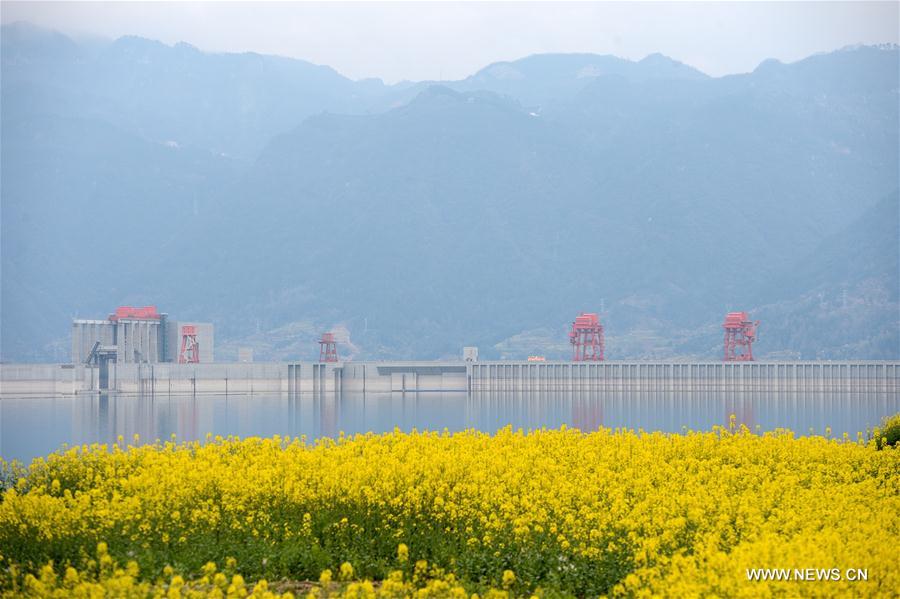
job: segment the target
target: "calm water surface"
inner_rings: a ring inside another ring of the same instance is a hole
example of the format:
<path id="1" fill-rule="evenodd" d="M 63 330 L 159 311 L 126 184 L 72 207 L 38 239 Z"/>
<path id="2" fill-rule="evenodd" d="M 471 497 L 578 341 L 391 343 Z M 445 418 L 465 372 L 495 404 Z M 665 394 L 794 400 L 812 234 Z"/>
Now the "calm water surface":
<path id="1" fill-rule="evenodd" d="M 27 461 L 69 445 L 98 442 L 111 443 L 121 434 L 129 443 L 137 433 L 142 443 L 176 436 L 178 440 L 204 440 L 207 434 L 247 436 L 306 436 L 311 439 L 356 433 L 419 429 L 457 431 L 471 428 L 491 433 L 507 425 L 524 429 L 567 425 L 590 431 L 602 426 L 680 432 L 686 429 L 708 430 L 715 425 L 727 424 L 731 414 L 752 429 L 789 428 L 799 434 L 825 434 L 828 426 L 834 436 L 863 434 L 885 416 L 900 412 L 900 399 L 894 394 L 880 393 L 772 394 L 752 393 L 720 395 L 708 392 L 688 393 L 632 393 L 626 394 L 561 392 L 557 393 L 484 393 L 469 395 L 462 393 L 353 394 L 316 396 L 308 395 L 288 396 L 279 394 L 170 396 L 101 395 L 65 397 L 5 397 L 0 400 L 0 457 Z"/>

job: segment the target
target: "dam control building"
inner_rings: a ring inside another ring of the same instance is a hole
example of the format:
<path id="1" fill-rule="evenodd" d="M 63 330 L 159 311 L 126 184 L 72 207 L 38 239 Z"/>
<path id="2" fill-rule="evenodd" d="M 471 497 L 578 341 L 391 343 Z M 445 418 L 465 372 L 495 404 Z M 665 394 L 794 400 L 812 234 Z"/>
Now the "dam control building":
<path id="1" fill-rule="evenodd" d="M 214 361 L 214 326 L 210 323 L 171 320 L 168 314 L 158 312 L 155 306 L 137 307 L 121 306 L 105 319 L 74 319 L 72 325 L 72 363 L 80 364 L 96 361 L 114 361 L 119 364 L 138 363 L 173 363 L 184 362 L 207 363 Z M 185 356 L 181 355 L 186 337 L 197 351 L 186 352 Z"/>

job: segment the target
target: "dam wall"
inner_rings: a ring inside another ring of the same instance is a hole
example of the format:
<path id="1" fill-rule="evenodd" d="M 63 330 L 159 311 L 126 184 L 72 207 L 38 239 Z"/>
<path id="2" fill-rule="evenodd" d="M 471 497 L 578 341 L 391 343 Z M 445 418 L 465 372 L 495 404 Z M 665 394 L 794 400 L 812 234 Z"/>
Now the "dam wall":
<path id="1" fill-rule="evenodd" d="M 0 364 L 0 396 L 55 395 L 65 395 L 74 394 L 84 390 L 89 390 L 100 383 L 90 379 L 96 369 L 87 368 L 81 365 L 65 364 Z"/>
<path id="2" fill-rule="evenodd" d="M 288 365 L 289 392 L 308 392 L 331 391 L 367 393 L 404 392 L 465 392 L 469 390 L 468 380 L 470 364 L 463 362 L 392 361 L 388 362 L 352 362 L 331 364 L 293 363 Z"/>
<path id="3" fill-rule="evenodd" d="M 666 362 L 652 363 L 644 362 L 558 363 L 497 362 L 472 364 L 469 368 L 469 389 L 474 392 L 489 391 L 571 391 L 585 390 L 605 392 L 724 392 L 819 393 L 836 392 L 891 393 L 900 394 L 900 362 L 799 362 L 719 362 L 697 363 Z"/>
<path id="4" fill-rule="evenodd" d="M 388 361 L 321 363 L 314 362 L 175 364 L 110 363 L 102 379 L 99 366 L 63 364 L 0 364 L 0 396 L 61 395 L 109 391 L 129 394 L 378 393 L 453 392 L 479 393 L 586 391 L 601 393 L 646 392 L 683 393 L 855 393 L 900 396 L 900 361 L 786 362 L 613 362 L 591 363 L 504 361 L 482 362 L 442 361 Z"/>
<path id="5" fill-rule="evenodd" d="M 241 393 L 279 393 L 286 390 L 287 367 L 283 363 L 236 363 L 158 364 L 120 364 L 110 371 L 110 388 L 123 393 L 158 394 L 185 394 L 208 393 L 220 394 Z"/>
<path id="6" fill-rule="evenodd" d="M 85 393 L 112 392 L 144 394 L 252 393 L 260 392 L 279 393 L 287 390 L 287 365 L 282 363 L 211 363 L 189 364 L 163 363 L 124 363 L 108 362 L 105 378 L 101 377 L 101 367 L 76 364 L 0 364 L 0 396 L 61 395 Z"/>

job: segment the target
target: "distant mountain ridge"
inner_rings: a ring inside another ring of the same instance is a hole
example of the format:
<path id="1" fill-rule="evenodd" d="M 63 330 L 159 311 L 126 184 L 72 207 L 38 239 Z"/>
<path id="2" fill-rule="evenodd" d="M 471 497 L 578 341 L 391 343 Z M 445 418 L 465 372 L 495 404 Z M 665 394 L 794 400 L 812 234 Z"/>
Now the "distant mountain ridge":
<path id="1" fill-rule="evenodd" d="M 494 63 L 463 80 L 454 84 L 454 88 L 466 91 L 485 90 L 518 98 L 523 104 L 541 106 L 560 101 L 581 91 L 595 78 L 609 76 L 619 76 L 632 81 L 663 80 L 695 80 L 708 78 L 705 74 L 691 67 L 657 53 L 635 62 L 609 55 L 581 54 L 549 54 L 535 55 L 514 61 Z"/>
<path id="2" fill-rule="evenodd" d="M 172 140 L 247 160 L 254 158 L 268 139 L 323 111 L 365 114 L 404 104 L 435 82 L 406 82 L 389 86 L 377 79 L 352 81 L 330 68 L 297 59 L 251 53 L 207 54 L 184 42 L 170 45 L 136 36 L 123 36 L 100 48 L 83 48 L 63 34 L 20 22 L 2 26 L 2 61 L 11 110 L 30 110 L 48 100 L 46 90 L 19 87 L 53 78 L 58 111 L 67 110 L 72 116 L 89 117 L 101 111 L 117 125 L 154 141 Z M 508 95 L 526 103 L 547 101 L 560 95 L 549 90 L 555 87 L 569 95 L 582 88 L 591 77 L 614 73 L 637 79 L 706 77 L 697 70 L 657 54 L 636 62 L 611 56 L 585 54 L 536 55 L 508 63 L 496 63 L 463 80 L 439 83 L 459 91 L 483 90 Z M 511 86 L 489 73 L 501 67 L 517 70 L 539 81 Z M 191 103 L 174 113 L 165 109 L 172 93 Z M 67 96 L 71 94 L 90 102 L 90 108 L 78 113 Z M 557 74 L 551 83 L 540 80 L 540 74 L 549 71 Z M 214 137 L 203 130 L 215 130 Z"/>
<path id="3" fill-rule="evenodd" d="M 763 357 L 900 358 L 897 256 L 898 119 L 900 49 L 862 46 L 786 64 L 766 61 L 752 73 L 715 78 L 658 54 L 636 62 L 598 55 L 540 55 L 490 65 L 462 81 L 385 84 L 377 80 L 351 81 L 328 67 L 258 54 L 206 54 L 191 46 L 131 38 L 89 46 L 24 24 L 2 28 L 2 104 L 0 110 L 2 360 L 65 360 L 70 317 L 104 315 L 116 305 L 154 303 L 180 318 L 213 320 L 225 360 L 242 344 L 254 346 L 258 359 L 312 359 L 316 333 L 336 328 L 349 337 L 354 359 L 454 357 L 463 345 L 479 345 L 485 357 L 566 356 L 565 325 L 581 310 L 603 311 L 610 358 L 718 358 L 724 311 L 746 308 L 764 320 L 758 354 Z"/>
<path id="4" fill-rule="evenodd" d="M 117 126 L 156 142 L 171 141 L 250 161 L 271 136 L 300 123 L 305 117 L 328 109 L 338 111 L 355 110 L 372 88 L 371 82 L 357 84 L 329 68 L 294 59 L 250 53 L 238 54 L 205 54 L 185 42 L 170 47 L 157 41 L 131 36 L 121 37 L 90 55 L 68 49 L 40 53 L 46 35 L 33 35 L 30 28 L 3 26 L 3 67 L 5 103 L 10 102 L 10 112 L 32 112 L 51 99 L 60 103 L 52 109 L 76 117 L 101 116 Z M 54 36 L 54 44 L 59 47 L 63 42 Z"/>

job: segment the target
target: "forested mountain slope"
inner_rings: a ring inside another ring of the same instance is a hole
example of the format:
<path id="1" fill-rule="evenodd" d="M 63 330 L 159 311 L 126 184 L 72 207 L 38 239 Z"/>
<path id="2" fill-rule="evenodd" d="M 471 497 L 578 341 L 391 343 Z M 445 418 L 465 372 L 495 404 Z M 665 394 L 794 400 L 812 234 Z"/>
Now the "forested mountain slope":
<path id="1" fill-rule="evenodd" d="M 604 310 L 610 358 L 717 357 L 724 311 L 747 308 L 762 320 L 760 356 L 899 358 L 897 317 L 898 48 L 854 47 L 787 65 L 768 60 L 752 73 L 715 79 L 658 54 L 638 62 L 593 55 L 545 55 L 492 65 L 460 82 L 384 84 L 378 81 L 352 82 L 327 67 L 269 56 L 215 54 L 133 38 L 88 46 L 20 23 L 2 28 L 2 360 L 64 360 L 71 316 L 100 317 L 120 303 L 153 303 L 181 318 L 208 319 L 217 325 L 217 357 L 233 359 L 240 344 L 256 347 L 258 359 L 311 358 L 318 333 L 337 328 L 354 358 L 452 356 L 464 345 L 479 345 L 486 356 L 566 355 L 565 327 L 578 312 Z"/>

